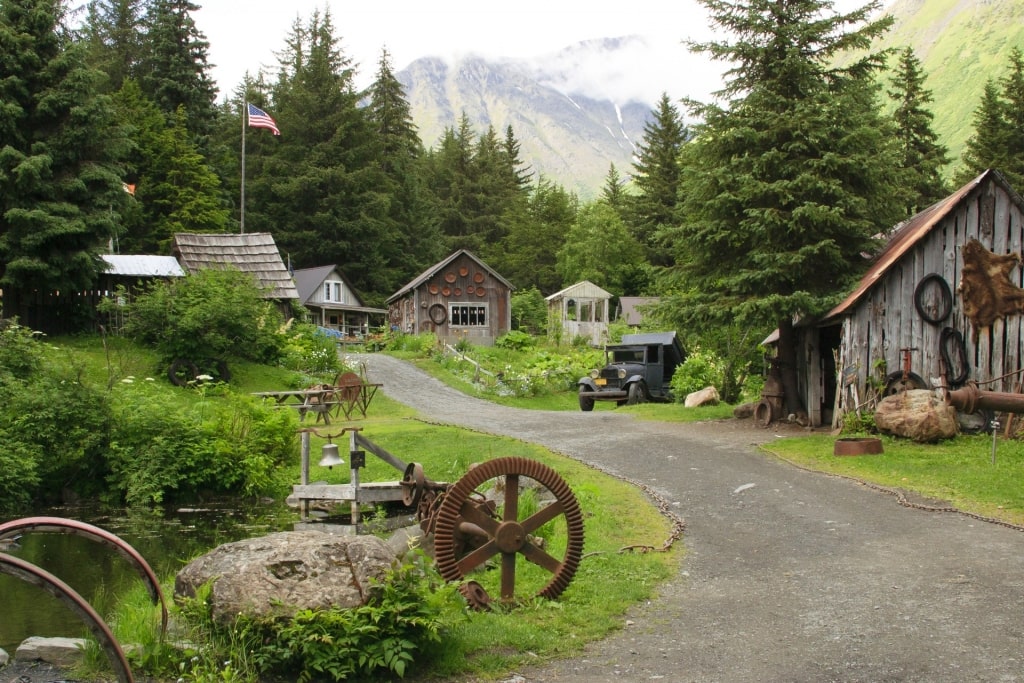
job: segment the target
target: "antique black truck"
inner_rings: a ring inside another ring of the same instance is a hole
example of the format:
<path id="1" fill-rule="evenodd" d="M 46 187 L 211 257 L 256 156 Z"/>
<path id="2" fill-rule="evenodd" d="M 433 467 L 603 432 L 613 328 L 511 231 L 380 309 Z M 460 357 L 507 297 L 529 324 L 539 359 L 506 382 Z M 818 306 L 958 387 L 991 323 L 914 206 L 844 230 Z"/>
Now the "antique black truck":
<path id="1" fill-rule="evenodd" d="M 664 332 L 623 335 L 621 343 L 607 345 L 605 349 L 606 362 L 603 368 L 594 370 L 578 381 L 579 404 L 582 411 L 592 411 L 596 400 L 615 401 L 617 405 L 631 405 L 647 401 L 669 402 L 673 399 L 670 383 L 672 375 L 685 359 L 685 353 L 674 331 Z"/>

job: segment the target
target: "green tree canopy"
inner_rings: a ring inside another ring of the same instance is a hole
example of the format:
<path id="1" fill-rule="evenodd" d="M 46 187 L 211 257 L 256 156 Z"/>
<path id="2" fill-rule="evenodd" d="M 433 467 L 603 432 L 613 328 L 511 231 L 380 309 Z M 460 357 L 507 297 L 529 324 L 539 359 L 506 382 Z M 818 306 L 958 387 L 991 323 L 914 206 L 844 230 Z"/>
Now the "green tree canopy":
<path id="1" fill-rule="evenodd" d="M 1003 174 L 1012 187 L 1024 187 L 1024 55 L 1019 48 L 1013 48 L 1009 58 L 1008 74 L 997 82 L 993 80 L 987 80 L 981 102 L 974 114 L 975 131 L 967 142 L 962 158 L 962 164 L 955 178 L 958 183 L 965 183 L 988 168 L 994 168 Z"/>
<path id="2" fill-rule="evenodd" d="M 126 140 L 109 97 L 98 94 L 103 74 L 86 66 L 82 46 L 73 42 L 64 24 L 64 4 L 59 0 L 5 0 L 0 6 L 0 42 L 5 74 L 0 80 L 0 212 L 0 285 L 4 289 L 3 315 L 21 317 L 23 324 L 46 330 L 52 321 L 37 308 L 35 293 L 74 292 L 91 288 L 103 266 L 98 254 L 120 233 L 120 212 L 126 202 L 119 165 L 127 152 Z"/>
<path id="3" fill-rule="evenodd" d="M 630 233 L 616 211 L 604 201 L 596 201 L 580 208 L 576 221 L 566 236 L 564 243 L 557 253 L 557 269 L 566 285 L 583 280 L 588 280 L 616 295 L 624 295 L 627 284 L 635 277 L 635 272 L 644 263 L 643 248 Z"/>
<path id="4" fill-rule="evenodd" d="M 779 325 L 779 354 L 785 371 L 785 391 L 791 413 L 801 410 L 795 375 L 793 317 L 820 315 L 842 295 L 864 268 L 861 254 L 873 247 L 872 236 L 892 226 L 902 213 L 892 196 L 895 163 L 886 126 L 878 113 L 873 75 L 883 67 L 884 54 L 868 52 L 846 67 L 834 67 L 834 57 L 846 50 L 867 50 L 892 20 L 867 21 L 877 2 L 846 14 L 832 14 L 830 1 L 818 0 L 759 0 L 737 1 L 703 0 L 714 23 L 736 39 L 691 46 L 731 63 L 721 95 L 729 106 L 692 104 L 702 121 L 684 152 L 682 228 L 671 233 L 679 266 L 674 273 L 682 304 L 675 312 L 683 327 L 735 320 L 753 326 L 770 322 Z"/>
<path id="5" fill-rule="evenodd" d="M 634 194 L 628 198 L 628 221 L 638 241 L 645 247 L 647 259 L 654 265 L 667 266 L 673 264 L 673 254 L 660 243 L 660 236 L 664 230 L 673 228 L 678 222 L 678 205 L 681 176 L 680 153 L 687 139 L 688 133 L 677 107 L 672 103 L 667 94 L 663 93 L 653 113 L 653 120 L 644 125 L 644 137 L 639 147 L 634 164 L 633 177 Z"/>
<path id="6" fill-rule="evenodd" d="M 940 143 L 932 127 L 933 113 L 925 107 L 933 100 L 931 92 L 924 87 L 925 77 L 921 70 L 921 66 L 912 49 L 908 47 L 900 53 L 888 95 L 896 104 L 894 115 L 896 141 L 900 167 L 904 179 L 901 184 L 907 193 L 907 216 L 912 215 L 946 196 L 949 190 L 942 171 L 949 162 L 948 149 Z"/>

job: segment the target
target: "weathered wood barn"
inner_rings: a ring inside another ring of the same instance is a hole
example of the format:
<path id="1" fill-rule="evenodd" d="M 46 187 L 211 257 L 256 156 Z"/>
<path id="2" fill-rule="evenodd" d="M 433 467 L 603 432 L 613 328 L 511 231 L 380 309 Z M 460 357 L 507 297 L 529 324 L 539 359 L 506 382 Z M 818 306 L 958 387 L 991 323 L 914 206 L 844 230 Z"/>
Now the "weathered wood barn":
<path id="1" fill-rule="evenodd" d="M 563 289 L 547 297 L 549 328 L 549 336 L 558 333 L 562 340 L 570 342 L 578 338 L 586 338 L 592 346 L 602 346 L 608 342 L 609 303 L 613 295 L 588 280 L 584 280 Z"/>
<path id="2" fill-rule="evenodd" d="M 798 380 L 811 425 L 836 424 L 841 414 L 856 408 L 856 403 L 894 388 L 935 388 L 941 385 L 944 368 L 950 389 L 972 380 L 991 391 L 1020 392 L 1024 333 L 1024 295 L 1020 254 L 1024 243 L 1024 202 L 997 171 L 987 170 L 946 198 L 897 226 L 852 293 L 820 320 L 798 325 Z"/>
<path id="3" fill-rule="evenodd" d="M 443 341 L 453 344 L 464 337 L 474 344 L 488 346 L 511 329 L 511 284 L 468 250 L 459 250 L 426 270 L 400 289 L 387 300 L 389 325 L 394 329 L 411 334 L 433 332 Z"/>

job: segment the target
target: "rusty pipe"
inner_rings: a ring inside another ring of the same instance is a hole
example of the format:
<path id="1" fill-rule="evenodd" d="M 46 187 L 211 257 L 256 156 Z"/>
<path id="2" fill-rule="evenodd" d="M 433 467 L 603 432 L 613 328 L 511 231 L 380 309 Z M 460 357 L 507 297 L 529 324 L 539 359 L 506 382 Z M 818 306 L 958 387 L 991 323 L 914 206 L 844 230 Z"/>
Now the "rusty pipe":
<path id="1" fill-rule="evenodd" d="M 960 389 L 945 392 L 946 403 L 968 414 L 980 409 L 996 412 L 1024 413 L 1024 394 L 988 391 L 980 390 L 976 383 L 971 382 Z"/>

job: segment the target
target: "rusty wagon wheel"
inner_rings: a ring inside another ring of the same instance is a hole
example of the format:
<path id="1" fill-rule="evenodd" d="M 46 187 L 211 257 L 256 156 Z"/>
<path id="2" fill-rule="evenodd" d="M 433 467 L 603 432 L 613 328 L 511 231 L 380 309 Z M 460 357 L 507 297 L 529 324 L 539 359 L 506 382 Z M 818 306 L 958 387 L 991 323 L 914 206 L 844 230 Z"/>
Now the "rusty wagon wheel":
<path id="1" fill-rule="evenodd" d="M 519 556 L 550 574 L 550 580 L 536 591 L 535 596 L 551 599 L 558 597 L 569 584 L 581 560 L 584 543 L 583 516 L 575 496 L 562 478 L 552 469 L 538 462 L 520 457 L 507 457 L 484 462 L 473 468 L 449 489 L 437 513 L 434 542 L 436 563 L 442 576 L 448 581 L 460 581 L 472 570 L 482 566 L 493 557 L 499 556 L 501 600 L 510 603 L 516 599 L 517 563 Z M 526 518 L 520 519 L 520 485 L 524 479 L 531 479 L 548 491 L 554 500 L 540 500 L 536 512 L 531 508 Z M 474 607 L 484 607 L 490 600 L 476 582 L 469 582 L 462 592 Z M 502 476 L 504 480 L 500 501 L 486 500 L 484 495 Z M 540 536 L 543 526 L 558 537 L 547 542 Z M 525 563 L 518 566 L 520 577 L 527 574 Z M 563 518 L 564 524 L 545 525 Z M 540 584 L 549 577 L 545 576 L 532 582 Z"/>
<path id="2" fill-rule="evenodd" d="M 169 381 L 176 386 L 183 387 L 188 385 L 188 383 L 194 381 L 200 373 L 196 365 L 187 359 L 177 358 L 170 365 L 167 372 Z"/>

